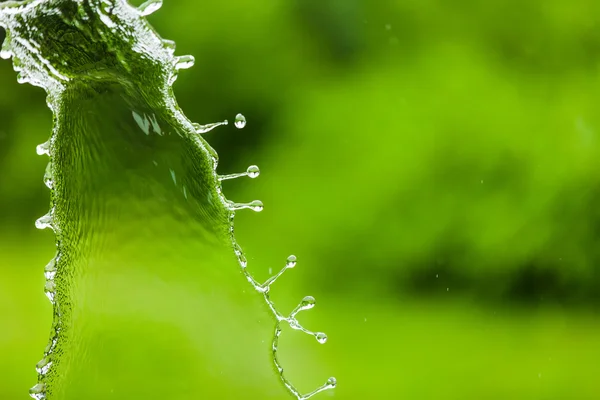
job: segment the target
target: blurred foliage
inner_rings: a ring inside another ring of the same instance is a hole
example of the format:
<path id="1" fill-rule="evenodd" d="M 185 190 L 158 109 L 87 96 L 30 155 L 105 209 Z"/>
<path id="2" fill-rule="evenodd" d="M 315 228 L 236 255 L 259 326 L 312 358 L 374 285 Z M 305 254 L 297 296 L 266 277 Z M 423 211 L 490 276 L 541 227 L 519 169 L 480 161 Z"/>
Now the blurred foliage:
<path id="1" fill-rule="evenodd" d="M 190 119 L 205 124 L 244 112 L 249 122 L 245 130 L 221 129 L 206 136 L 220 156 L 220 173 L 237 172 L 254 163 L 264 172 L 257 181 L 225 183 L 229 199 L 262 199 L 267 207 L 260 215 L 240 214 L 237 220 L 238 239 L 250 256 L 250 267 L 263 277 L 293 250 L 302 262 L 294 276 L 281 282 L 279 301 L 291 303 L 310 289 L 321 303 L 309 322 L 328 325 L 331 339 L 327 347 L 306 355 L 302 344 L 288 346 L 290 373 L 309 381 L 300 369 L 318 359 L 318 373 L 335 372 L 340 384 L 334 395 L 341 398 L 377 398 L 594 399 L 600 389 L 595 376 L 600 340 L 597 310 L 600 298 L 600 160 L 599 156 L 600 52 L 600 3 L 593 1 L 431 1 L 299 0 L 286 2 L 167 0 L 160 12 L 148 18 L 162 37 L 177 40 L 177 54 L 194 54 L 197 66 L 180 76 L 174 87 L 178 102 Z M 53 254 L 50 234 L 33 232 L 33 221 L 47 210 L 48 193 L 41 180 L 46 161 L 35 156 L 34 147 L 48 138 L 52 119 L 40 89 L 18 85 L 9 62 L 1 62 L 0 73 L 0 237 L 6 238 L 0 243 L 0 316 L 9 326 L 0 333 L 0 349 L 8 355 L 0 364 L 5 377 L 0 384 L 0 398 L 15 399 L 34 381 L 33 367 L 45 343 L 50 311 L 41 294 L 43 261 Z"/>

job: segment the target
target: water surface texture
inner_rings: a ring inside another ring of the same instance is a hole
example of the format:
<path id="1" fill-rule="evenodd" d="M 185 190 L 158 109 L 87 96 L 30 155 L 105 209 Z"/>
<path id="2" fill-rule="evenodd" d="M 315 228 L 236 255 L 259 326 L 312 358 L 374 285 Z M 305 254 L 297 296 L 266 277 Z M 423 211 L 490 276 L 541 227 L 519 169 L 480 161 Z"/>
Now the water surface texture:
<path id="1" fill-rule="evenodd" d="M 248 385 L 258 382 L 270 371 L 270 356 L 287 391 L 300 400 L 336 386 L 334 377 L 312 392 L 302 395 L 285 376 L 276 354 L 282 322 L 315 337 L 319 343 L 326 343 L 327 335 L 305 329 L 296 320 L 297 313 L 314 307 L 315 300 L 307 295 L 289 315 L 280 314 L 269 297 L 269 289 L 279 275 L 297 263 L 292 255 L 279 274 L 260 285 L 246 269 L 246 260 L 233 235 L 233 218 L 237 209 L 263 210 L 261 201 L 244 204 L 231 202 L 222 195 L 220 180 L 259 175 L 258 167 L 252 165 L 246 172 L 228 176 L 217 176 L 217 154 L 200 135 L 221 124 L 199 125 L 188 120 L 177 106 L 171 88 L 179 71 L 195 64 L 192 56 L 175 57 L 175 42 L 160 38 L 143 17 L 161 7 L 160 1 L 149 1 L 137 9 L 120 0 L 53 0 L 1 3 L 0 24 L 8 30 L 0 56 L 12 59 L 19 81 L 45 88 L 55 124 L 49 141 L 37 147 L 38 154 L 50 156 L 44 181 L 51 191 L 51 210 L 36 222 L 39 229 L 50 228 L 56 233 L 57 255 L 45 268 L 45 292 L 53 306 L 54 317 L 49 342 L 37 367 L 38 382 L 29 393 L 35 399 L 175 399 L 227 397 L 227 382 L 248 380 Z M 243 355 L 233 360 L 218 356 L 223 346 L 244 348 Z M 274 335 L 270 323 L 264 324 L 269 312 L 277 321 Z M 244 128 L 245 116 L 237 115 L 234 126 Z M 273 336 L 270 347 L 264 341 Z"/>

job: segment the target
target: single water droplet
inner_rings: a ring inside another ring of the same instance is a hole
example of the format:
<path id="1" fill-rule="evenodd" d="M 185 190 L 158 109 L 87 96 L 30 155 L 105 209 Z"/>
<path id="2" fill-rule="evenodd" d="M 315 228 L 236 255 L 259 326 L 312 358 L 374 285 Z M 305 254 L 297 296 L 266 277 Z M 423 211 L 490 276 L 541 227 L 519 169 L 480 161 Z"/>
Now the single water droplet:
<path id="1" fill-rule="evenodd" d="M 50 141 L 48 141 L 46 142 L 41 144 L 36 147 L 36 153 L 39 155 L 49 155 L 50 151 Z"/>
<path id="2" fill-rule="evenodd" d="M 315 334 L 316 341 L 317 340 L 320 344 L 324 344 L 327 342 L 328 338 L 326 334 L 322 332 L 319 332 Z"/>
<path id="3" fill-rule="evenodd" d="M 335 388 L 337 384 L 337 381 L 335 377 L 330 377 L 327 381 L 327 386 L 331 388 Z"/>
<path id="4" fill-rule="evenodd" d="M 50 213 L 48 213 L 35 221 L 35 225 L 37 229 L 41 229 L 52 228 L 52 217 Z"/>
<path id="5" fill-rule="evenodd" d="M 247 168 L 247 176 L 253 179 L 259 176 L 260 175 L 260 171 L 257 165 L 252 165 Z"/>
<path id="6" fill-rule="evenodd" d="M 264 206 L 261 200 L 255 200 L 250 203 L 249 204 L 249 208 L 256 212 L 260 212 L 263 210 Z"/>
<path id="7" fill-rule="evenodd" d="M 300 308 L 303 310 L 306 310 L 311 309 L 315 306 L 316 302 L 315 298 L 311 296 L 305 296 L 300 304 Z"/>
<path id="8" fill-rule="evenodd" d="M 183 55 L 185 56 L 176 57 L 176 63 L 175 68 L 179 70 L 182 69 L 187 69 L 193 67 L 195 60 L 194 56 L 190 55 Z"/>
<path id="9" fill-rule="evenodd" d="M 162 7 L 163 1 L 161 0 L 148 0 L 139 6 L 138 9 L 141 15 L 143 16 L 147 16 L 153 13 Z"/>
<path id="10" fill-rule="evenodd" d="M 246 120 L 245 116 L 240 113 L 238 113 L 235 118 L 235 127 L 239 129 L 241 129 L 245 127 L 246 125 Z"/>
<path id="11" fill-rule="evenodd" d="M 290 255 L 287 259 L 286 264 L 286 268 L 293 268 L 296 266 L 297 260 L 296 256 L 294 255 Z"/>

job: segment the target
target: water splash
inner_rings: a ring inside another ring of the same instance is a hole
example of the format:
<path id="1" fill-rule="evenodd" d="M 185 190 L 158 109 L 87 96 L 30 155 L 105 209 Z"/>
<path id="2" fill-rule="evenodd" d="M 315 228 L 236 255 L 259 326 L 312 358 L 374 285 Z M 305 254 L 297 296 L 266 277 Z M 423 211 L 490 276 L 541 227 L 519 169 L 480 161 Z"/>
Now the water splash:
<path id="1" fill-rule="evenodd" d="M 92 235 L 77 218 L 108 224 L 96 214 L 101 200 L 84 198 L 79 193 L 93 193 L 111 199 L 105 192 L 134 184 L 142 194 L 146 184 L 133 181 L 126 173 L 117 184 L 106 175 L 94 149 L 89 149 L 88 162 L 79 156 L 81 135 L 97 146 L 111 146 L 119 162 L 127 162 L 131 150 L 115 136 L 108 144 L 98 144 L 96 135 L 121 129 L 124 136 L 135 127 L 145 134 L 144 146 L 136 150 L 149 161 L 135 174 L 145 176 L 167 162 L 156 155 L 158 137 L 162 146 L 170 146 L 190 155 L 191 163 L 184 161 L 169 169 L 169 178 L 182 195 L 173 203 L 189 205 L 191 201 L 196 212 L 203 216 L 203 229 L 197 234 L 219 238 L 224 231 L 246 279 L 263 298 L 275 320 L 275 329 L 271 346 L 273 361 L 284 387 L 299 400 L 304 400 L 336 386 L 337 382 L 333 377 L 311 392 L 302 395 L 286 376 L 278 357 L 278 346 L 283 324 L 313 337 L 323 345 L 328 335 L 306 329 L 296 318 L 299 313 L 315 308 L 316 300 L 308 295 L 287 315 L 279 311 L 269 295 L 271 288 L 284 272 L 296 266 L 296 256 L 289 256 L 281 270 L 263 283 L 257 282 L 247 268 L 247 260 L 234 235 L 235 212 L 244 208 L 258 212 L 263 209 L 263 202 L 237 203 L 226 199 L 222 192 L 220 181 L 242 177 L 257 178 L 260 173 L 258 166 L 251 166 L 243 173 L 217 176 L 218 155 L 200 135 L 227 124 L 227 121 L 203 125 L 189 121 L 177 106 L 172 89 L 179 70 L 191 68 L 196 60 L 190 55 L 174 56 L 175 42 L 159 37 L 144 18 L 162 7 L 162 0 L 149 0 L 136 9 L 122 0 L 27 0 L 0 3 L 0 26 L 6 28 L 7 35 L 0 51 L 1 59 L 12 58 L 18 81 L 41 87 L 47 92 L 47 103 L 53 114 L 53 130 L 50 139 L 36 148 L 37 153 L 50 158 L 43 181 L 51 191 L 51 210 L 34 224 L 40 229 L 50 228 L 55 231 L 57 254 L 45 268 L 45 292 L 53 306 L 53 323 L 49 342 L 37 367 L 38 383 L 30 389 L 30 397 L 39 400 L 59 398 L 61 378 L 56 371 L 61 362 L 69 367 L 66 341 L 76 336 L 73 330 L 75 292 L 85 289 L 71 285 L 73 275 L 82 273 L 75 260 L 87 254 L 86 263 L 93 261 L 90 239 Z M 118 102 L 130 114 L 88 122 L 91 114 L 105 115 L 77 98 L 78 93 L 84 99 L 93 99 L 95 108 L 107 107 L 110 102 Z M 93 180 L 80 179 L 64 172 L 65 165 L 78 170 L 94 170 Z M 235 128 L 243 129 L 247 119 L 239 113 L 234 120 Z M 77 199 L 79 209 L 72 210 Z"/>

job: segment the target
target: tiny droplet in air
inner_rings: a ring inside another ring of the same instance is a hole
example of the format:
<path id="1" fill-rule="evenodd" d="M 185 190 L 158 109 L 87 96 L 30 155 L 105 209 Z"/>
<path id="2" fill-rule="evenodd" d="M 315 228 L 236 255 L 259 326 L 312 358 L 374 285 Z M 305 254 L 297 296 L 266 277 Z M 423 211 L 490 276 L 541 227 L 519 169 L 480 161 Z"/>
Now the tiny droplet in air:
<path id="1" fill-rule="evenodd" d="M 264 206 L 261 200 L 254 200 L 249 204 L 249 208 L 256 212 L 260 212 L 263 210 Z"/>
<path id="2" fill-rule="evenodd" d="M 325 344 L 326 343 L 328 338 L 326 334 L 322 332 L 317 332 L 315 336 L 316 340 L 321 344 Z"/>
<path id="3" fill-rule="evenodd" d="M 286 267 L 287 268 L 293 268 L 296 266 L 297 260 L 296 256 L 295 255 L 291 255 L 287 258 Z"/>
<path id="4" fill-rule="evenodd" d="M 301 309 L 306 310 L 311 309 L 315 306 L 316 302 L 315 298 L 312 296 L 305 296 L 302 301 L 300 305 L 301 307 Z"/>
<path id="5" fill-rule="evenodd" d="M 257 165 L 252 165 L 247 168 L 247 176 L 253 179 L 259 176 L 260 175 L 260 171 Z"/>
<path id="6" fill-rule="evenodd" d="M 235 127 L 239 129 L 241 129 L 245 127 L 246 125 L 246 118 L 240 113 L 238 113 L 235 118 Z"/>

